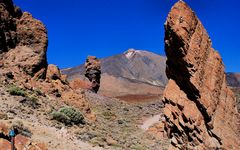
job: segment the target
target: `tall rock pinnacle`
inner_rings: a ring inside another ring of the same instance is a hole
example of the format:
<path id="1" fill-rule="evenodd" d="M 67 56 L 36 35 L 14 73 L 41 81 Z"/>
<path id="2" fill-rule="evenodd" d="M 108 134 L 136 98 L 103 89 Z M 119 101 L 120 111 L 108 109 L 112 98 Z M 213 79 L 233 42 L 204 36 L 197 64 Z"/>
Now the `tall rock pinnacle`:
<path id="1" fill-rule="evenodd" d="M 216 149 L 220 148 L 231 149 L 240 149 L 239 125 L 238 116 L 236 108 L 236 99 L 231 91 L 226 84 L 226 79 L 224 71 L 224 66 L 221 58 L 218 52 L 213 49 L 211 41 L 207 33 L 202 24 L 194 13 L 185 2 L 179 0 L 172 8 L 167 18 L 165 25 L 165 50 L 167 57 L 167 65 L 166 72 L 169 82 L 164 93 L 164 104 L 165 102 L 164 112 L 167 122 L 165 126 L 165 129 L 171 139 L 171 145 L 170 149 Z"/>
<path id="2" fill-rule="evenodd" d="M 97 93 L 100 87 L 101 70 L 101 63 L 99 59 L 98 59 L 94 56 L 88 56 L 88 57 L 85 63 L 85 75 L 89 80 L 91 83 L 91 90 L 96 93 Z"/>

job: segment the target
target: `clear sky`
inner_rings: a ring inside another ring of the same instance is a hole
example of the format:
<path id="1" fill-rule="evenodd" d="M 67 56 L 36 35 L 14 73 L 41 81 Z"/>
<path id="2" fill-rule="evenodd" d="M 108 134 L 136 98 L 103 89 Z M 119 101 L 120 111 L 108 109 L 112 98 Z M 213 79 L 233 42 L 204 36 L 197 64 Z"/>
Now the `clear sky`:
<path id="1" fill-rule="evenodd" d="M 94 55 L 100 58 L 109 56 L 121 53 L 130 48 L 148 50 L 158 54 L 164 55 L 164 30 L 163 26 L 170 8 L 178 0 L 66 0 L 13 0 L 16 5 L 20 6 L 22 10 L 31 12 L 34 17 L 42 21 L 46 26 L 48 30 L 49 41 L 48 52 L 48 62 L 58 65 L 61 68 L 76 66 L 84 62 L 88 55 Z M 213 42 L 213 47 L 221 53 L 227 72 L 240 72 L 240 52 L 239 48 L 240 44 L 240 0 L 185 0 L 197 14 L 200 19 L 207 30 Z"/>

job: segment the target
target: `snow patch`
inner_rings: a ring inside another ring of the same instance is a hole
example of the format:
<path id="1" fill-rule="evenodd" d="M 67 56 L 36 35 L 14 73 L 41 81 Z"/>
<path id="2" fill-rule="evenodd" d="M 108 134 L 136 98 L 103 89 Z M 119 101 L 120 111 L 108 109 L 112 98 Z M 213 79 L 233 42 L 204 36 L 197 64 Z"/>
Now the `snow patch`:
<path id="1" fill-rule="evenodd" d="M 136 53 L 134 51 L 129 51 L 124 55 L 129 59 L 133 58 L 131 57 Z"/>
<path id="2" fill-rule="evenodd" d="M 126 58 L 131 59 L 136 53 L 140 54 L 143 52 L 140 50 L 130 49 L 128 50 L 124 53 L 126 57 Z"/>

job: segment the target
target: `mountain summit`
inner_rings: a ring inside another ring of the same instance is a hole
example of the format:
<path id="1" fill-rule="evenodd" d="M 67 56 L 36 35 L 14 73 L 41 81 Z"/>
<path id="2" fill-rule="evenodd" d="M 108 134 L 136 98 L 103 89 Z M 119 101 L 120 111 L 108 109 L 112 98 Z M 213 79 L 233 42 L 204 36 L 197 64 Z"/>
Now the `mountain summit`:
<path id="1" fill-rule="evenodd" d="M 165 74 L 166 62 L 166 57 L 155 54 L 154 53 L 142 50 L 129 49 L 123 53 L 109 57 L 101 59 L 102 76 L 101 81 L 100 93 L 103 93 L 104 95 L 115 96 L 138 94 L 161 94 L 161 90 L 159 90 L 159 87 L 164 87 L 167 82 L 167 78 Z M 79 78 L 84 80 L 84 67 L 85 66 L 81 65 L 76 67 L 65 69 L 62 70 L 63 74 L 67 75 L 69 81 Z"/>

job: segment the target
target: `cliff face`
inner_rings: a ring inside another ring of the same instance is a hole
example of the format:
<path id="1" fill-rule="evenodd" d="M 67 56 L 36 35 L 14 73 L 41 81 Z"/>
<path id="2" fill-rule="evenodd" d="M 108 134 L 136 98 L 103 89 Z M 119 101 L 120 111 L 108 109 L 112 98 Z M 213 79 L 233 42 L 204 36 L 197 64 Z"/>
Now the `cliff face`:
<path id="1" fill-rule="evenodd" d="M 228 149 L 240 149 L 238 131 L 239 133 L 236 106 L 236 99 L 231 91 L 226 84 L 226 79 L 224 71 L 224 66 L 221 58 L 218 52 L 213 49 L 211 41 L 205 29 L 193 11 L 182 1 L 178 1 L 172 8 L 167 18 L 165 25 L 165 50 L 167 57 L 167 62 L 166 73 L 169 81 L 164 92 L 164 100 L 165 106 L 164 111 L 167 122 L 165 128 L 170 138 L 171 138 L 172 148 L 184 149 L 186 148 L 209 149 L 225 148 Z"/>

